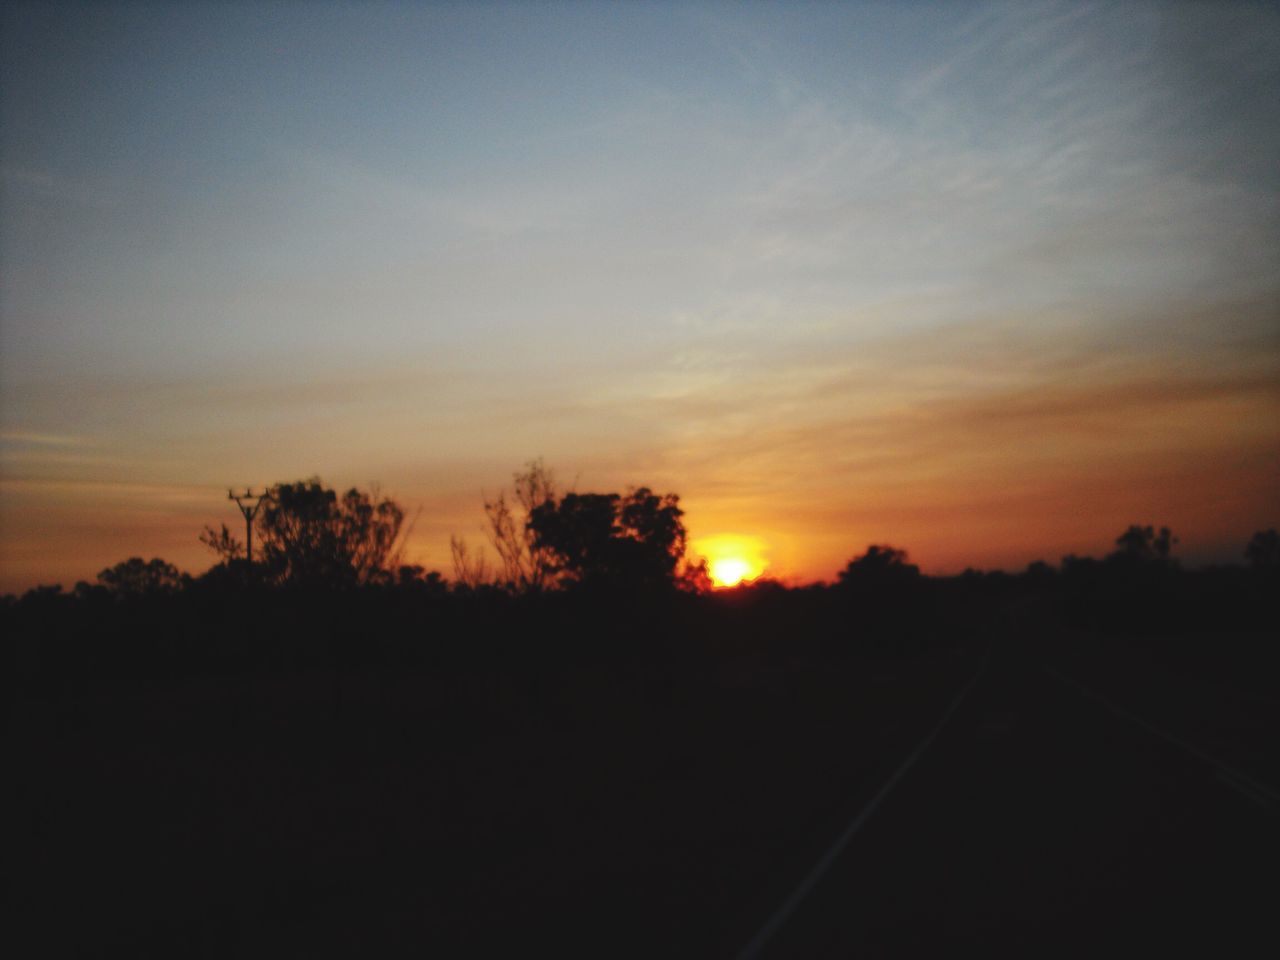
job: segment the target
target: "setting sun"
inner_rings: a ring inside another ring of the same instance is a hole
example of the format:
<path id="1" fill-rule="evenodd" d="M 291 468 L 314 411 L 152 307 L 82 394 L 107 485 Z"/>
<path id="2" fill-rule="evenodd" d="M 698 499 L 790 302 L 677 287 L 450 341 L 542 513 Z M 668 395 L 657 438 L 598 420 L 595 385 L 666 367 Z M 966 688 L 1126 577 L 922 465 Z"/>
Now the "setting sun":
<path id="1" fill-rule="evenodd" d="M 693 549 L 707 559 L 709 575 L 717 588 L 733 587 L 759 577 L 767 566 L 763 553 L 763 544 L 757 538 L 734 536 L 719 536 L 695 542 Z"/>
<path id="2" fill-rule="evenodd" d="M 745 560 L 735 557 L 728 557 L 714 560 L 710 565 L 710 574 L 715 585 L 722 587 L 736 586 L 750 576 L 750 566 Z"/>

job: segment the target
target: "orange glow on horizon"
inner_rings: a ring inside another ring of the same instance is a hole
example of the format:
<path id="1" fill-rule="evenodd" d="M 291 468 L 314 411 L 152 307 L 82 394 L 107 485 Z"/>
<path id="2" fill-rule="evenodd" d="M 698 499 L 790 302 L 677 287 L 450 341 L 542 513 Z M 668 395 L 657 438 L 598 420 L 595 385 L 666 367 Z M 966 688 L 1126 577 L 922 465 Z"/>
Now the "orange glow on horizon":
<path id="1" fill-rule="evenodd" d="M 696 541 L 693 547 L 695 552 L 706 559 L 710 576 L 716 588 L 731 588 L 758 578 L 764 572 L 768 565 L 763 553 L 763 545 L 757 538 L 725 535 Z"/>

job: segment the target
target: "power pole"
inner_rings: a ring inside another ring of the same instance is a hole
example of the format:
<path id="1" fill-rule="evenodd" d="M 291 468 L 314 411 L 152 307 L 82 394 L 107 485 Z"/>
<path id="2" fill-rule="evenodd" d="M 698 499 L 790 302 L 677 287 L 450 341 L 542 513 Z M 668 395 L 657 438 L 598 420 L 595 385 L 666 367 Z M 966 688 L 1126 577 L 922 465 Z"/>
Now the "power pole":
<path id="1" fill-rule="evenodd" d="M 236 502 L 246 521 L 246 560 L 252 566 L 252 528 L 254 519 L 263 502 L 271 499 L 269 492 L 264 490 L 262 493 L 254 494 L 249 487 L 241 495 L 229 490 L 228 499 Z"/>

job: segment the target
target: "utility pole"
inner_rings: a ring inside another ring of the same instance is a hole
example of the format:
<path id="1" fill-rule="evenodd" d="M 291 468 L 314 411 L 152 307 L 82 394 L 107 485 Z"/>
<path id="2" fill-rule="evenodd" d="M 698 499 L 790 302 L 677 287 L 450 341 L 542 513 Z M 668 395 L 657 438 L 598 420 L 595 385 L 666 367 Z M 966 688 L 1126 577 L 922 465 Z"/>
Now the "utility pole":
<path id="1" fill-rule="evenodd" d="M 246 521 L 246 560 L 252 566 L 252 528 L 254 519 L 263 502 L 271 499 L 268 491 L 256 494 L 252 492 L 249 487 L 240 495 L 231 490 L 228 491 L 228 499 L 236 502 Z"/>

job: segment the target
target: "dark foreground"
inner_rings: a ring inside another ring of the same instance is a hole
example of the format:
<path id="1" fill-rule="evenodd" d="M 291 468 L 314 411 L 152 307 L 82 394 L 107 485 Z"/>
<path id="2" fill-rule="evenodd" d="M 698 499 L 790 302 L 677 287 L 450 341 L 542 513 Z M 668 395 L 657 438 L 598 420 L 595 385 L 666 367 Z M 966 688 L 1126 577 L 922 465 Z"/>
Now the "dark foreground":
<path id="1" fill-rule="evenodd" d="M 1054 663 L 1067 657 L 1035 656 L 1009 642 L 998 647 L 950 721 L 810 891 L 757 953 L 767 957 L 936 956 L 960 953 L 1030 956 L 1269 955 L 1275 948 L 1276 865 L 1280 862 L 1280 795 L 1254 778 L 1276 784 L 1273 734 L 1280 729 L 1280 703 L 1232 697 L 1208 684 L 1182 684 L 1172 713 L 1151 709 L 1177 681 L 1148 673 L 1137 686 L 1108 682 L 1106 697 L 1075 679 L 1097 670 L 1094 662 Z M 1239 759 L 1249 774 L 1219 758 Z M 1130 708 L 1144 701 L 1141 718 Z"/>
<path id="2" fill-rule="evenodd" d="M 548 645 L 509 635 L 514 620 L 487 623 L 459 655 L 407 656 L 397 640 L 366 656 L 358 629 L 335 632 L 321 658 L 283 646 L 158 670 L 98 660 L 74 643 L 51 662 L 19 656 L 5 747 L 6 938 L 26 956 L 498 956 L 936 956 L 971 950 L 989 955 L 1272 955 L 1280 837 L 1280 708 L 1271 657 L 1256 640 L 1228 642 L 1207 634 L 1130 641 L 1060 625 L 1023 601 L 953 609 L 905 633 L 884 621 L 864 625 L 859 643 L 846 643 L 806 606 L 776 599 L 683 616 L 667 635 L 597 623 L 587 634 Z"/>

